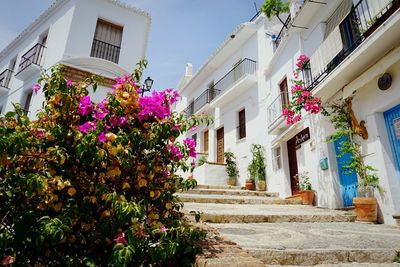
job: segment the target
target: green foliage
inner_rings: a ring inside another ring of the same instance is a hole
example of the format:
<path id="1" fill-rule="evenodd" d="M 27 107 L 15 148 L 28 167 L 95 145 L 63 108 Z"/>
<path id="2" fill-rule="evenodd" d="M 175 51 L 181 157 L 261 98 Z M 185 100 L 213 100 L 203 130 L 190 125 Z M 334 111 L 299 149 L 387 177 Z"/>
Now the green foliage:
<path id="1" fill-rule="evenodd" d="M 206 156 L 202 155 L 198 160 L 197 165 L 200 166 L 204 165 L 205 164 L 207 160 L 206 161 Z"/>
<path id="2" fill-rule="evenodd" d="M 248 167 L 249 176 L 250 180 L 266 181 L 266 173 L 265 171 L 266 167 L 265 162 L 264 149 L 261 145 L 257 144 L 251 144 L 252 159 Z"/>
<path id="3" fill-rule="evenodd" d="M 279 15 L 283 13 L 288 13 L 290 10 L 290 1 L 284 2 L 281 0 L 265 0 L 260 9 L 265 15 L 268 19 L 270 19 L 274 16 L 276 16 L 280 20 L 283 25 L 284 23 L 282 20 Z"/>
<path id="4" fill-rule="evenodd" d="M 345 164 L 346 172 L 348 173 L 357 172 L 359 179 L 359 191 L 363 194 L 370 194 L 371 189 L 376 189 L 383 193 L 383 189 L 379 186 L 379 178 L 376 173 L 376 169 L 369 165 L 365 164 L 363 156 L 361 152 L 361 144 L 355 140 L 356 135 L 352 127 L 352 117 L 348 106 L 345 99 L 341 99 L 338 101 L 333 103 L 328 107 L 328 111 L 323 115 L 328 115 L 331 122 L 336 130 L 332 136 L 327 140 L 330 142 L 334 142 L 344 137 L 344 141 L 340 143 L 341 147 L 340 148 L 341 154 L 337 156 L 340 157 L 349 153 L 352 155 L 351 160 Z"/>
<path id="5" fill-rule="evenodd" d="M 296 175 L 296 176 L 299 182 L 299 186 L 300 190 L 312 190 L 312 187 L 309 176 L 308 177 L 308 172 L 303 172 Z"/>
<path id="6" fill-rule="evenodd" d="M 237 166 L 236 159 L 235 155 L 231 152 L 225 152 L 224 154 L 226 165 L 226 171 L 229 177 L 236 177 L 239 173 L 238 167 Z"/>
<path id="7" fill-rule="evenodd" d="M 0 118 L 0 259 L 12 259 L 15 266 L 190 266 L 195 254 L 201 250 L 198 241 L 204 237 L 204 232 L 192 226 L 185 220 L 181 211 L 182 205 L 174 193 L 196 187 L 196 181 L 185 180 L 176 174 L 180 170 L 187 171 L 193 168 L 187 159 L 194 154 L 190 145 L 175 140 L 195 125 L 211 123 L 209 118 L 193 116 L 186 120 L 183 115 L 170 111 L 172 100 L 177 97 L 173 91 L 161 92 L 157 97 L 143 97 L 142 101 L 156 101 L 161 97 L 163 101 L 154 107 L 165 112 L 157 117 L 140 104 L 137 83 L 146 64 L 142 61 L 133 75 L 120 78 L 115 86 L 115 92 L 108 95 L 101 104 L 83 103 L 90 87 L 96 88 L 97 79 L 93 77 L 81 82 L 70 83 L 64 79 L 61 66 L 54 67 L 51 73 L 43 75 L 40 81 L 46 99 L 43 110 L 38 113 L 38 120 L 30 121 L 19 105 L 15 105 L 15 110 Z M 89 109 L 88 113 L 82 111 L 84 105 Z"/>

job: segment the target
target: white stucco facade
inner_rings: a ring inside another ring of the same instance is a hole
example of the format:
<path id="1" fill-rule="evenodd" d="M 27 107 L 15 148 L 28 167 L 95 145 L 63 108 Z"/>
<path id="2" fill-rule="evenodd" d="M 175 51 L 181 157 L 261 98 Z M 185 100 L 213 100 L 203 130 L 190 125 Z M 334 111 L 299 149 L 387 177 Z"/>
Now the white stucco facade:
<path id="1" fill-rule="evenodd" d="M 400 157 L 394 149 L 388 135 L 390 128 L 385 121 L 384 114 L 400 104 L 399 68 L 400 22 L 399 4 L 395 1 L 387 0 L 374 1 L 370 0 L 305 1 L 293 0 L 290 17 L 286 29 L 279 23 L 267 20 L 261 15 L 254 21 L 240 25 L 205 63 L 194 76 L 188 75 L 183 79 L 179 87 L 184 100 L 176 109 L 190 115 L 204 113 L 215 118 L 214 124 L 207 128 L 199 128 L 188 133 L 186 137 L 196 137 L 198 150 L 204 153 L 204 132 L 208 129 L 208 161 L 217 162 L 217 130 L 224 126 L 224 151 L 231 151 L 237 156 L 240 173 L 238 184 L 243 185 L 247 175 L 247 167 L 251 157 L 250 146 L 255 143 L 265 146 L 267 171 L 267 190 L 279 193 L 282 198 L 296 193 L 293 177 L 294 173 L 308 172 L 316 197 L 316 206 L 335 209 L 348 206 L 343 193 L 346 188 L 338 162 L 334 144 L 326 141 L 335 131 L 328 118 L 321 115 L 304 115 L 302 121 L 292 125 L 287 125 L 282 114 L 282 84 L 286 78 L 289 98 L 297 60 L 301 53 L 310 56 L 312 78 L 306 86 L 327 105 L 332 101 L 351 95 L 355 91 L 353 109 L 358 121 L 365 121 L 370 138 L 361 141 L 365 161 L 377 169 L 381 187 L 386 191 L 382 194 L 376 193 L 380 212 L 379 221 L 394 225 L 393 215 L 400 213 L 400 166 L 395 165 Z M 211 81 L 217 81 L 235 67 L 235 62 L 246 57 L 257 62 L 256 73 L 247 76 L 214 98 L 197 108 L 196 104 L 207 89 Z M 246 137 L 238 140 L 238 114 L 244 108 L 246 112 Z M 377 81 L 385 73 L 389 73 L 393 79 L 390 88 L 384 91 L 378 88 Z M 369 12 L 369 19 L 360 15 L 361 9 Z M 295 139 L 305 139 L 294 147 Z M 357 181 L 350 190 L 357 190 Z M 327 167 L 321 168 L 321 163 L 328 163 Z M 237 86 L 241 81 L 243 86 Z"/>
<path id="2" fill-rule="evenodd" d="M 23 107 L 28 95 L 31 91 L 32 86 L 38 79 L 42 70 L 47 70 L 56 64 L 62 64 L 85 72 L 99 75 L 109 79 L 123 74 L 132 72 L 137 62 L 145 57 L 151 21 L 150 14 L 116 0 L 57 0 L 38 18 L 29 26 L 14 40 L 0 52 L 0 73 L 10 69 L 9 81 L 1 83 L 0 106 L 2 114 L 13 109 L 12 103 L 20 103 Z M 117 47 L 104 43 L 104 56 L 95 56 L 91 55 L 94 44 L 96 26 L 99 20 L 103 21 L 121 29 L 122 35 L 120 45 Z M 29 107 L 29 116 L 33 118 L 37 110 L 41 108 L 44 98 L 42 92 L 32 95 Z M 100 100 L 110 88 L 100 86 L 94 97 L 95 102 Z M 28 51 L 32 51 L 33 56 L 27 60 L 23 57 Z M 114 56 L 113 60 L 107 59 L 107 54 Z"/>

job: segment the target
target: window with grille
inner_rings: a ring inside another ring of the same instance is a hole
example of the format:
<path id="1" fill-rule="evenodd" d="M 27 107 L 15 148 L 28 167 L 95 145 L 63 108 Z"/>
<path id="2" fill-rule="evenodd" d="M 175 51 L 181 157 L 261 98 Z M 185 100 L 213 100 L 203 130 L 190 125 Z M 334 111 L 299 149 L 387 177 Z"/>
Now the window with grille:
<path id="1" fill-rule="evenodd" d="M 119 60 L 122 37 L 123 27 L 115 25 L 109 22 L 99 19 L 97 23 L 96 29 L 91 52 L 91 57 L 95 57 L 100 58 L 117 63 Z"/>
<path id="2" fill-rule="evenodd" d="M 206 153 L 208 153 L 209 147 L 209 132 L 207 129 L 204 133 L 204 144 L 203 151 Z"/>
<path id="3" fill-rule="evenodd" d="M 282 109 L 288 107 L 289 103 L 288 87 L 287 78 L 285 77 L 279 85 L 280 89 L 281 101 L 282 105 Z"/>
<path id="4" fill-rule="evenodd" d="M 27 93 L 25 97 L 24 108 L 24 112 L 26 116 L 28 114 L 31 103 L 33 93 L 31 92 L 33 91 L 31 91 Z"/>
<path id="5" fill-rule="evenodd" d="M 238 131 L 238 135 L 239 139 L 242 139 L 246 137 L 246 123 L 245 112 L 245 108 L 238 113 L 239 120 Z"/>
<path id="6" fill-rule="evenodd" d="M 197 134 L 193 134 L 195 135 L 192 135 L 192 139 L 196 142 L 195 143 L 197 147 Z"/>

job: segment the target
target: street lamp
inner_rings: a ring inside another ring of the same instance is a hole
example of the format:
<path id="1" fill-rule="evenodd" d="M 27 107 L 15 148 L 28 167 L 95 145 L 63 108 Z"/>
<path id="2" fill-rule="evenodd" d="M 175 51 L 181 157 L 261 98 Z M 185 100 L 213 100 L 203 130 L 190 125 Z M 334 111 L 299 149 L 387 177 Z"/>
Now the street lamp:
<path id="1" fill-rule="evenodd" d="M 149 92 L 151 90 L 154 80 L 149 77 L 147 77 L 147 78 L 144 82 L 143 86 L 142 87 L 142 96 L 143 96 L 145 92 Z"/>

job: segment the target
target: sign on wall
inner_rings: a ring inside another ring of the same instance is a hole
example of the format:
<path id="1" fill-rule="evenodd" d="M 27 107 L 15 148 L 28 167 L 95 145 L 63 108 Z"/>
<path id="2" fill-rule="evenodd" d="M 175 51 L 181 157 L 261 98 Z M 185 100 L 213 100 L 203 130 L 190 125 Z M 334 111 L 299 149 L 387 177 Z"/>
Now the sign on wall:
<path id="1" fill-rule="evenodd" d="M 400 140 L 400 117 L 393 120 L 393 126 L 395 133 L 396 139 L 399 140 Z"/>
<path id="2" fill-rule="evenodd" d="M 303 143 L 310 139 L 310 132 L 308 127 L 306 128 L 297 134 L 296 135 L 294 138 L 295 138 L 295 146 L 298 147 Z"/>

